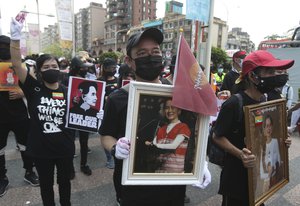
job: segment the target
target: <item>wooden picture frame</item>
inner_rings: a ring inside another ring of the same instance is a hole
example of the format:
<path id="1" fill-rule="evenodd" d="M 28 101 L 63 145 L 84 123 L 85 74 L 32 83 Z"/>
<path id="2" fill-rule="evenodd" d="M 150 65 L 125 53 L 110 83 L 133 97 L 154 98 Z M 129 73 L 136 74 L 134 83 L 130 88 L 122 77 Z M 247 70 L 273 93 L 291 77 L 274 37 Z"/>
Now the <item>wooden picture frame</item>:
<path id="1" fill-rule="evenodd" d="M 281 99 L 258 104 L 247 106 L 244 107 L 245 116 L 246 138 L 246 145 L 256 157 L 256 166 L 248 170 L 249 196 L 250 206 L 258 206 L 272 196 L 276 192 L 289 182 L 288 151 L 285 141 L 287 137 L 286 105 L 285 100 Z"/>
<path id="2" fill-rule="evenodd" d="M 122 184 L 127 185 L 184 185 L 193 184 L 199 182 L 202 178 L 203 169 L 205 161 L 209 122 L 209 116 L 199 115 L 190 111 L 182 110 L 178 113 L 181 123 L 186 125 L 184 127 L 191 131 L 189 137 L 185 136 L 184 140 L 180 144 L 180 148 L 186 148 L 179 152 L 179 146 L 175 149 L 161 149 L 159 144 L 155 144 L 154 138 L 156 135 L 156 143 L 162 143 L 160 137 L 170 138 L 170 134 L 173 129 L 169 132 L 161 133 L 169 122 L 164 122 L 163 113 L 167 114 L 165 103 L 171 101 L 173 86 L 166 85 L 136 82 L 130 82 L 129 87 L 129 93 L 126 128 L 126 137 L 130 139 L 131 147 L 129 157 L 123 161 Z M 180 155 L 184 155 L 184 160 L 177 164 L 175 170 L 170 159 L 171 155 L 175 159 L 180 157 Z M 149 144 L 149 142 L 154 143 L 154 146 Z M 182 145 L 186 143 L 186 147 Z"/>

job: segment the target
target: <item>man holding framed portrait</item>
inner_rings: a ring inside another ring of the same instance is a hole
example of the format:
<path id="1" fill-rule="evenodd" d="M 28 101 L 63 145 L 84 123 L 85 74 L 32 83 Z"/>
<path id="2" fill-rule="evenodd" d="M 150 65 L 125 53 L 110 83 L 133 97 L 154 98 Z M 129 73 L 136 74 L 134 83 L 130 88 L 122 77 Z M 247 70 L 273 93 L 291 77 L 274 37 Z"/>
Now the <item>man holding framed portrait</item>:
<path id="1" fill-rule="evenodd" d="M 250 205 L 249 200 L 249 196 L 248 169 L 256 167 L 256 159 L 259 158 L 250 149 L 246 147 L 245 136 L 245 126 L 244 121 L 238 121 L 239 107 L 238 99 L 234 94 L 223 104 L 215 125 L 213 137 L 214 141 L 222 148 L 226 151 L 225 163 L 221 173 L 219 193 L 223 196 L 222 206 L 246 206 Z M 266 51 L 256 51 L 246 56 L 243 63 L 241 75 L 237 81 L 238 93 L 243 98 L 243 106 L 258 104 L 266 99 L 264 94 L 269 92 L 282 84 L 280 76 L 277 71 L 285 70 L 293 66 L 295 60 L 278 60 L 270 53 Z M 286 147 L 289 147 L 292 141 L 288 138 L 284 138 Z M 245 120 L 246 116 L 243 115 L 242 120 Z"/>
<path id="2" fill-rule="evenodd" d="M 130 143 L 129 139 L 125 138 L 126 123 L 128 99 L 128 85 L 125 86 L 112 94 L 108 97 L 104 112 L 104 117 L 99 132 L 101 135 L 101 142 L 105 149 L 110 150 L 115 158 L 114 183 L 118 202 L 123 206 L 154 206 L 152 205 L 161 206 L 184 206 L 185 185 L 121 185 L 122 168 L 123 160 L 129 157 Z M 126 49 L 127 51 L 126 62 L 136 72 L 136 81 L 160 84 L 162 83 L 159 78 L 163 67 L 162 62 L 162 53 L 159 45 L 163 42 L 163 35 L 161 31 L 155 28 L 149 28 L 142 32 L 135 33 L 129 37 Z M 209 172 L 206 166 L 204 174 L 207 175 Z M 207 180 L 203 185 L 203 186 L 208 184 Z"/>

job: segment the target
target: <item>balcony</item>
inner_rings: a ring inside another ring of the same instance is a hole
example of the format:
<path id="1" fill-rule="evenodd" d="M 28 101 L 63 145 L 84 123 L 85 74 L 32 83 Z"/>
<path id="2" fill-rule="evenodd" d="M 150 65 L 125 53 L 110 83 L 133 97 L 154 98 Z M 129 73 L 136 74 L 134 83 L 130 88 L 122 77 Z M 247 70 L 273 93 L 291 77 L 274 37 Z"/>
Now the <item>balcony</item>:
<path id="1" fill-rule="evenodd" d="M 129 18 L 126 18 L 122 19 L 123 20 L 119 23 L 122 25 L 129 25 L 131 23 Z"/>
<path id="2" fill-rule="evenodd" d="M 120 11 L 117 12 L 117 17 L 121 17 L 124 18 L 126 14 L 124 13 L 126 12 Z"/>
<path id="3" fill-rule="evenodd" d="M 109 1 L 108 7 L 111 6 L 118 4 L 117 3 L 117 1 L 116 0 L 113 0 Z"/>
<path id="4" fill-rule="evenodd" d="M 118 9 L 124 9 L 128 6 L 126 4 L 122 3 L 118 3 L 117 6 Z"/>
<path id="5" fill-rule="evenodd" d="M 116 13 L 117 12 L 117 8 L 115 7 L 110 7 L 108 12 L 111 13 Z"/>

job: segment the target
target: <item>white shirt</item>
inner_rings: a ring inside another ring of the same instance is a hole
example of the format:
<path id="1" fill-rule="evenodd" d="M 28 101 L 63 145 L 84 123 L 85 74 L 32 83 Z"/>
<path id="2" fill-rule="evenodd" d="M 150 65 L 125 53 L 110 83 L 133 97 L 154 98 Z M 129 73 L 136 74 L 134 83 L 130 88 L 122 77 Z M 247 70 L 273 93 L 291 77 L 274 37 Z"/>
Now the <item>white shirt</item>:
<path id="1" fill-rule="evenodd" d="M 279 165 L 281 161 L 280 158 L 280 153 L 279 148 L 278 141 L 276 138 L 272 138 L 272 140 L 268 143 L 266 143 L 266 150 L 264 159 L 262 156 L 260 163 L 260 171 L 261 179 L 265 179 L 269 177 L 268 174 L 268 172 L 265 172 L 263 166 L 263 161 L 265 161 L 266 167 L 269 163 L 274 169 L 276 168 L 276 164 L 278 161 Z"/>
<path id="2" fill-rule="evenodd" d="M 286 105 L 288 109 L 290 109 L 292 104 L 293 96 L 293 89 L 289 84 L 285 84 L 282 89 L 282 94 L 284 98 L 286 98 L 287 101 Z"/>

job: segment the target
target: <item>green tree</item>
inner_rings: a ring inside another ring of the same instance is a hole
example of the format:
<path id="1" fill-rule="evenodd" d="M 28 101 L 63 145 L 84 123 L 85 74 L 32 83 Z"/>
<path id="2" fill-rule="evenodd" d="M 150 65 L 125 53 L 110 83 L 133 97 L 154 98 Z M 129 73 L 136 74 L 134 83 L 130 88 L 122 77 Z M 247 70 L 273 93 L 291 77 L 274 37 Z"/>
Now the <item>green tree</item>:
<path id="1" fill-rule="evenodd" d="M 211 55 L 211 60 L 213 63 L 213 70 L 216 70 L 218 66 L 218 65 L 222 64 L 225 68 L 225 65 L 228 65 L 227 60 L 227 55 L 225 51 L 219 48 L 213 47 L 212 46 Z M 225 69 L 227 69 L 226 67 Z"/>
<path id="2" fill-rule="evenodd" d="M 46 53 L 51 54 L 57 57 L 62 57 L 62 56 L 67 58 L 70 59 L 71 57 L 71 53 L 73 52 L 69 49 L 62 49 L 59 43 L 55 43 L 53 44 L 52 44 L 44 49 L 43 52 Z"/>
<path id="3" fill-rule="evenodd" d="M 112 58 L 116 60 L 117 62 L 118 58 L 118 55 L 114 52 L 104 52 L 106 53 L 102 53 L 99 57 L 99 63 L 102 64 L 102 62 L 103 62 L 105 58 Z"/>

